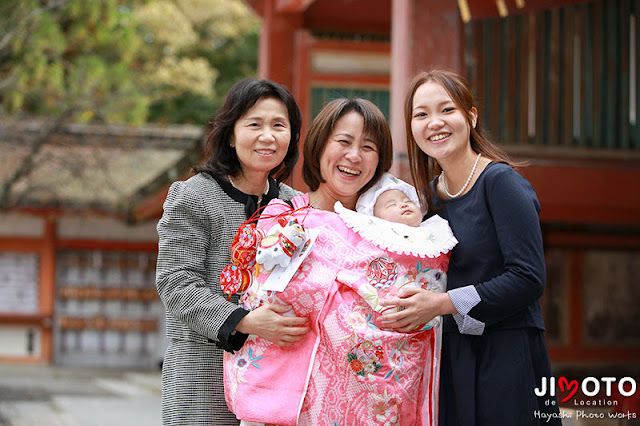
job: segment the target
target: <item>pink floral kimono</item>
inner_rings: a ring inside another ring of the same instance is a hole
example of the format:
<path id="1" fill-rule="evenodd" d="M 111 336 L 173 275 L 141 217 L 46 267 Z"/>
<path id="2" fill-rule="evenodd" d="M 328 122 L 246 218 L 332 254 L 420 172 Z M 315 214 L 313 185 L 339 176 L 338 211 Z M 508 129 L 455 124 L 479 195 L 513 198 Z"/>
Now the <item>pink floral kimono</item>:
<path id="1" fill-rule="evenodd" d="M 384 309 L 378 303 L 381 298 L 392 296 L 404 285 L 414 285 L 440 292 L 445 291 L 449 252 L 457 242 L 445 220 L 435 216 L 416 228 L 395 224 L 348 210 L 336 203 L 336 213 L 308 208 L 308 194 L 293 198 L 293 208 L 281 200 L 274 200 L 262 214 L 258 227 L 266 230 L 275 224 L 278 216 L 292 216 L 316 237 L 306 257 L 282 292 L 262 289 L 269 275 L 259 268 L 252 270 L 254 277 L 250 288 L 241 299 L 246 309 L 254 309 L 266 301 L 291 305 L 296 316 L 307 316 L 312 329 L 301 342 L 286 348 L 251 334 L 242 349 L 233 354 L 224 353 L 224 381 L 227 404 L 240 420 L 284 425 L 436 425 L 437 421 L 440 333 L 439 318 L 410 334 L 382 330 L 379 323 Z"/>

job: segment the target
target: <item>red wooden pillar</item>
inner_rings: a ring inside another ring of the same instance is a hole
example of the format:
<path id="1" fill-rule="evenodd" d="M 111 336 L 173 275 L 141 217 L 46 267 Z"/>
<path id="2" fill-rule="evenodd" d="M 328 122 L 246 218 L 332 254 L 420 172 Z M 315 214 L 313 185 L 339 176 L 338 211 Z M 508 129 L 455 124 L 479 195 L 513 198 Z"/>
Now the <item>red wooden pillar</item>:
<path id="1" fill-rule="evenodd" d="M 259 41 L 258 70 L 258 78 L 265 78 L 287 86 L 298 101 L 304 114 L 306 114 L 307 98 L 306 90 L 309 77 L 308 58 L 308 46 L 310 37 L 303 29 L 303 13 L 313 1 L 307 0 L 253 0 L 249 2 L 254 9 L 262 18 L 261 32 Z M 306 190 L 301 175 L 301 161 L 299 161 L 287 183 L 299 190 Z M 306 115 L 304 123 L 309 121 Z M 302 137 L 299 148 L 302 149 Z"/>
<path id="2" fill-rule="evenodd" d="M 292 89 L 294 84 L 295 58 L 295 32 L 302 28 L 304 4 L 281 2 L 274 0 L 263 0 L 260 10 L 262 18 L 262 24 L 259 45 L 259 56 L 258 73 L 259 77 L 273 80 Z"/>
<path id="3" fill-rule="evenodd" d="M 392 172 L 402 178 L 410 180 L 407 160 L 404 117 L 404 101 L 409 83 L 417 72 L 437 68 L 442 68 L 461 73 L 463 72 L 463 27 L 456 1 L 406 0 L 393 0 L 391 34 L 392 45 L 391 52 L 391 61 L 393 65 L 391 71 L 390 112 L 390 122 L 394 145 L 394 164 Z"/>
<path id="4" fill-rule="evenodd" d="M 310 32 L 304 29 L 296 30 L 294 44 L 294 58 L 292 62 L 294 67 L 292 92 L 298 102 L 302 112 L 303 118 L 303 126 L 301 130 L 299 145 L 300 158 L 293 171 L 288 183 L 296 189 L 305 192 L 309 190 L 302 177 L 303 153 L 303 149 L 304 141 L 308 128 L 314 117 L 311 116 L 311 99 L 310 92 L 311 70 L 311 53 L 313 42 L 313 38 Z"/>
<path id="5" fill-rule="evenodd" d="M 41 250 L 40 264 L 39 311 L 44 318 L 41 330 L 41 359 L 50 363 L 53 359 L 53 325 L 55 294 L 56 262 L 56 251 L 57 223 L 55 219 L 51 218 L 47 218 L 45 224 L 43 244 Z"/>

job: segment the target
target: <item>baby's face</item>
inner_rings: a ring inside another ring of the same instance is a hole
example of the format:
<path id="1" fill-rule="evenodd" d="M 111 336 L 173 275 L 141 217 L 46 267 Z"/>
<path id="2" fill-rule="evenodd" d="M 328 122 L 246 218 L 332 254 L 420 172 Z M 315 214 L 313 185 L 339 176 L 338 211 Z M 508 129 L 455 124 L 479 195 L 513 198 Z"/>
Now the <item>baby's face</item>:
<path id="1" fill-rule="evenodd" d="M 422 220 L 422 215 L 418 206 L 410 200 L 408 196 L 399 190 L 388 190 L 381 194 L 376 201 L 374 208 L 374 216 L 390 221 L 416 227 L 419 226 Z"/>

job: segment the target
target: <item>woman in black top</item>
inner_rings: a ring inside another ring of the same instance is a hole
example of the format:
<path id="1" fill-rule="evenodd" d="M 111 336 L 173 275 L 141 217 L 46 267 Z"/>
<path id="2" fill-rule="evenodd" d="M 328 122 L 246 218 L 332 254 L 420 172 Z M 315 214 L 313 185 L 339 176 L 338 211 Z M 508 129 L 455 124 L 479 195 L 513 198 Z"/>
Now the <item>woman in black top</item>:
<path id="1" fill-rule="evenodd" d="M 291 308 L 269 304 L 250 312 L 237 306 L 237 296 L 228 301 L 218 284 L 221 270 L 230 262 L 230 248 L 238 227 L 273 198 L 289 199 L 299 193 L 274 179 L 286 179 L 297 160 L 301 123 L 300 109 L 289 91 L 284 87 L 268 80 L 247 79 L 239 82 L 230 90 L 223 105 L 213 118 L 208 138 L 205 162 L 195 170 L 198 174 L 185 181 L 178 181 L 171 186 L 164 205 L 164 214 L 158 224 L 159 244 L 156 284 L 167 311 L 167 336 L 170 340 L 163 363 L 162 382 L 162 415 L 164 425 L 235 425 L 239 423 L 228 409 L 224 397 L 222 365 L 223 350 L 233 351 L 241 348 L 250 332 L 287 347 L 302 339 L 307 332 L 306 319 L 281 315 Z"/>
<path id="2" fill-rule="evenodd" d="M 430 200 L 430 210 L 447 219 L 459 243 L 453 250 L 449 265 L 447 293 L 435 294 L 419 289 L 408 290 L 396 303 L 406 309 L 389 317 L 389 327 L 406 332 L 438 315 L 445 315 L 441 364 L 440 425 L 519 425 L 560 424 L 556 397 L 537 397 L 534 390 L 551 372 L 543 331 L 544 327 L 540 302 L 545 282 L 545 265 L 539 218 L 540 205 L 532 186 L 513 169 L 507 155 L 484 136 L 469 86 L 461 77 L 453 73 L 438 70 L 417 75 L 410 86 L 405 105 L 408 152 L 413 180 L 424 201 Z"/>

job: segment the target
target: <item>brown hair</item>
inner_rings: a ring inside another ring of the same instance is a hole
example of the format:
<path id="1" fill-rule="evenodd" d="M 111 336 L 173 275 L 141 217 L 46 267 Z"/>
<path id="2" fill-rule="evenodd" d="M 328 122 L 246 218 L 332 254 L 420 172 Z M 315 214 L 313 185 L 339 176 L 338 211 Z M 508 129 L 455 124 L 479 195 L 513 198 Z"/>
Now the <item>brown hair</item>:
<path id="1" fill-rule="evenodd" d="M 482 121 L 478 118 L 475 129 L 473 125 L 473 118 L 471 111 L 475 104 L 470 86 L 463 77 L 453 72 L 442 70 L 434 70 L 427 72 L 422 72 L 416 75 L 411 83 L 406 97 L 404 110 L 407 147 L 410 169 L 412 178 L 422 202 L 430 204 L 431 196 L 430 182 L 439 175 L 442 169 L 435 159 L 429 156 L 419 148 L 413 136 L 411 126 L 414 95 L 418 88 L 424 84 L 431 81 L 441 85 L 449 95 L 456 106 L 465 114 L 470 130 L 470 143 L 473 150 L 496 162 L 502 162 L 514 166 L 520 166 L 524 164 L 515 164 L 509 157 L 507 153 L 488 139 L 482 125 Z"/>
<path id="2" fill-rule="evenodd" d="M 352 111 L 362 115 L 364 122 L 364 131 L 372 138 L 378 149 L 378 164 L 374 175 L 370 181 L 362 188 L 361 193 L 376 183 L 383 173 L 390 169 L 393 159 L 393 151 L 391 133 L 385 116 L 376 105 L 369 101 L 361 98 L 339 98 L 328 103 L 318 114 L 313 121 L 306 136 L 303 151 L 304 162 L 302 168 L 303 179 L 312 191 L 317 190 L 320 184 L 325 182 L 320 171 L 320 160 L 329 139 L 337 121 L 343 116 Z"/>

